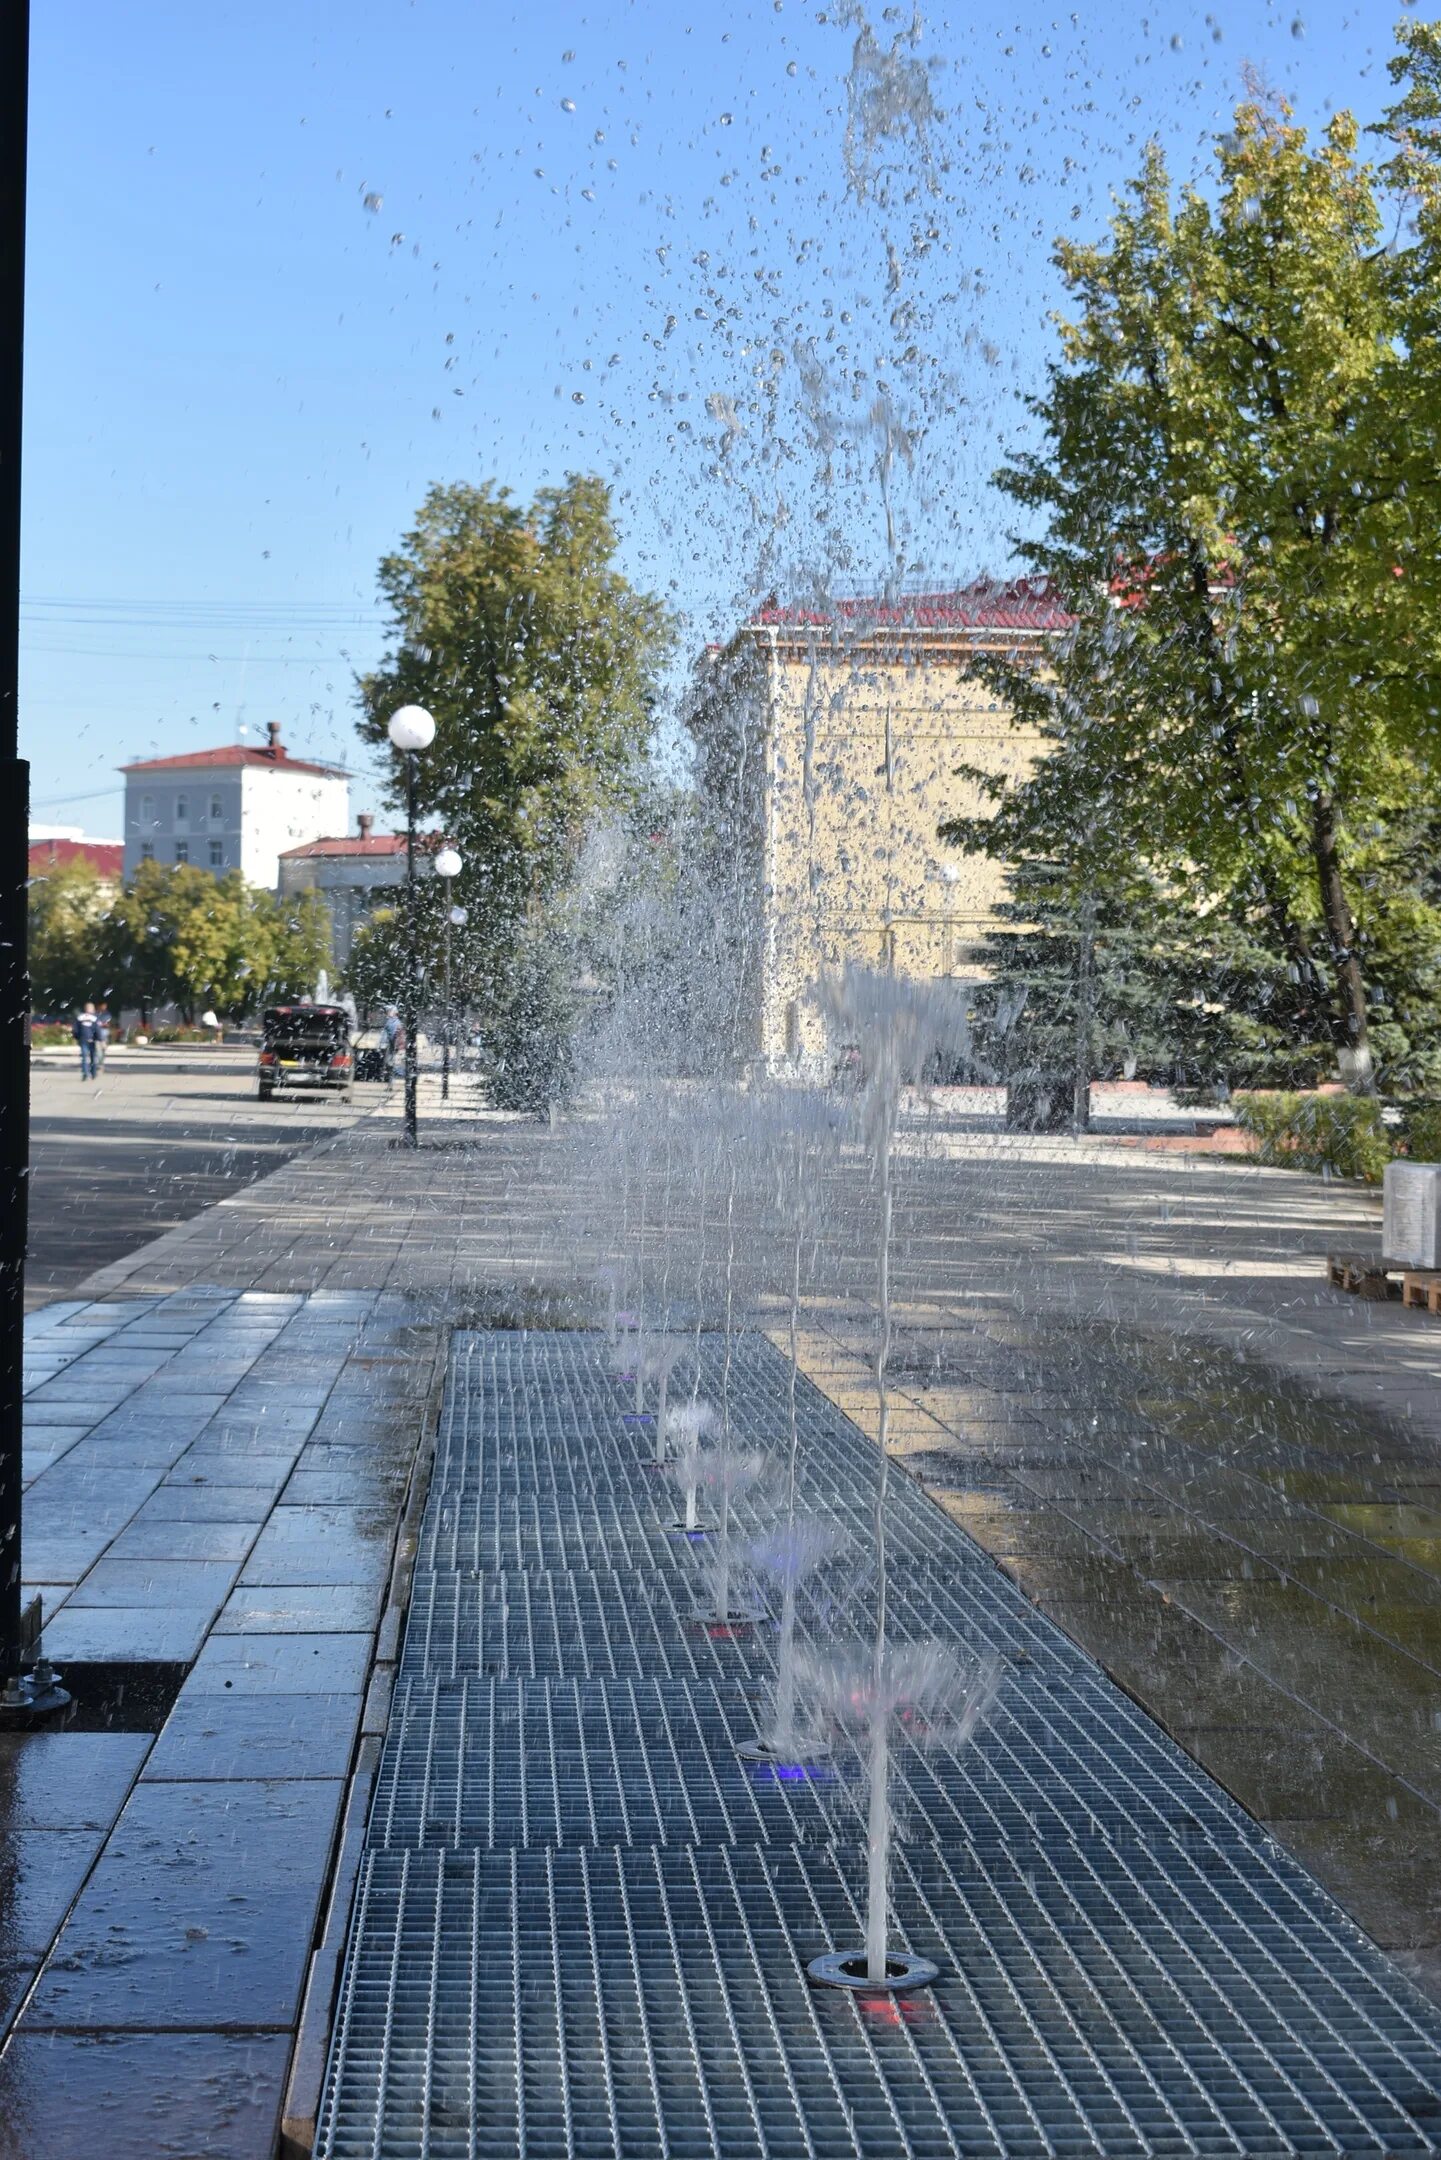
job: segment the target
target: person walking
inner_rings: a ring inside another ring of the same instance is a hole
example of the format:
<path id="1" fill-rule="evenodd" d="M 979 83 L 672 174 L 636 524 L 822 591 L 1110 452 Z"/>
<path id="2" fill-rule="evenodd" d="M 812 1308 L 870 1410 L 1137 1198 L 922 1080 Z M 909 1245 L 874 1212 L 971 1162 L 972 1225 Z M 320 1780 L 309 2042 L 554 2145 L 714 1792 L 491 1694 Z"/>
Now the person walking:
<path id="1" fill-rule="evenodd" d="M 403 1058 L 405 1049 L 405 1030 L 396 1006 L 388 1005 L 385 1010 L 385 1018 L 380 1031 L 385 1062 L 385 1082 L 388 1088 L 393 1086 L 398 1063 Z"/>
<path id="2" fill-rule="evenodd" d="M 72 1030 L 79 1048 L 82 1081 L 97 1079 L 101 1032 L 100 1023 L 94 1002 L 88 1002 L 74 1020 Z"/>
<path id="3" fill-rule="evenodd" d="M 97 1015 L 98 1030 L 97 1045 L 97 1073 L 103 1069 L 112 1026 L 112 1018 L 107 1001 L 103 1000 L 98 1004 Z"/>

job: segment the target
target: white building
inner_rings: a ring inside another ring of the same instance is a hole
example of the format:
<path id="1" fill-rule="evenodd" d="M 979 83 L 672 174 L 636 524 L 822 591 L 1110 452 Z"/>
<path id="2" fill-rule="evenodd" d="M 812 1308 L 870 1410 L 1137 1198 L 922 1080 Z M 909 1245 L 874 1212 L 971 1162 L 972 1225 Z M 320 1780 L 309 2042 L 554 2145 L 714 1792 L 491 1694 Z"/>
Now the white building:
<path id="1" fill-rule="evenodd" d="M 218 875 L 238 869 L 252 886 L 276 889 L 281 856 L 294 846 L 349 825 L 349 778 L 343 769 L 293 758 L 281 744 L 279 723 L 271 722 L 265 749 L 236 745 L 131 763 L 122 768 L 126 783 L 124 874 L 131 877 L 139 863 L 150 858 L 168 865 L 188 863 Z"/>
<path id="2" fill-rule="evenodd" d="M 320 837 L 288 851 L 280 859 L 278 888 L 282 897 L 313 889 L 323 894 L 332 920 L 332 956 L 337 968 L 345 964 L 356 928 L 376 906 L 396 905 L 396 889 L 404 884 L 406 872 L 406 834 L 373 832 L 373 816 L 361 812 L 355 836 Z M 432 858 L 440 837 L 427 832 L 416 836 L 416 875 L 432 875 Z"/>

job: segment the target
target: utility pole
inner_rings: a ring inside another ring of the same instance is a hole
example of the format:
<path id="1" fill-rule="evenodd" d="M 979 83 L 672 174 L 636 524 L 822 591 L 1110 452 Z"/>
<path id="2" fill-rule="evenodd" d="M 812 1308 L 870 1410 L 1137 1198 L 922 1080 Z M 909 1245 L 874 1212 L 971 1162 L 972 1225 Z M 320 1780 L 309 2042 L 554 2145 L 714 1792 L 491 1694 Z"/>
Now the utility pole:
<path id="1" fill-rule="evenodd" d="M 21 1722 L 70 1701 L 45 1662 L 27 1669 L 39 1623 L 39 1603 L 22 1613 L 21 1543 L 24 1298 L 29 1146 L 29 1085 L 27 927 L 29 772 L 19 755 L 18 700 L 24 289 L 29 43 L 29 0 L 0 0 L 0 1723 Z"/>

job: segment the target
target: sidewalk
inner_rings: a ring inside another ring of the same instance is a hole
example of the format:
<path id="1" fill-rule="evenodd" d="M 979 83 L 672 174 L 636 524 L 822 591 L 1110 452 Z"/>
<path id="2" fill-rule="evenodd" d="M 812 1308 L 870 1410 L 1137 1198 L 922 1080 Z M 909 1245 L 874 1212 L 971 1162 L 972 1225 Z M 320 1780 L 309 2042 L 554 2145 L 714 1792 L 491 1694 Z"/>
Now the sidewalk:
<path id="1" fill-rule="evenodd" d="M 313 1950 L 321 1952 L 289 2113 L 304 2132 L 350 1878 L 331 1861 L 355 1843 L 398 1640 L 411 1533 L 398 1529 L 422 1463 L 446 1334 L 562 1292 L 588 1318 L 598 1221 L 609 1243 L 623 1236 L 586 1133 L 475 1116 L 460 1095 L 445 1113 L 425 1083 L 421 1150 L 397 1147 L 399 1102 L 93 1277 L 85 1296 L 34 1315 L 26 1569 L 46 1595 L 48 1640 L 85 1695 L 86 1666 L 128 1667 L 126 1704 L 110 1728 L 0 1741 L 16 1919 L 0 1970 L 13 2035 L 0 2058 L 0 2155 L 51 2160 L 80 2151 L 190 2155 L 203 2122 L 208 2160 L 260 2160 L 272 2150 Z M 982 1543 L 1435 1989 L 1441 1956 L 1441 1638 L 1441 1322 L 1339 1297 L 1321 1279 L 1327 1244 L 1379 1247 L 1379 1200 L 1359 1190 L 1251 1167 L 951 1135 L 946 1160 L 907 1163 L 900 1222 L 897 1450 Z M 859 1190 L 809 1310 L 804 1363 L 838 1405 L 869 1427 L 870 1246 Z M 691 1229 L 673 1223 L 679 1281 Z"/>

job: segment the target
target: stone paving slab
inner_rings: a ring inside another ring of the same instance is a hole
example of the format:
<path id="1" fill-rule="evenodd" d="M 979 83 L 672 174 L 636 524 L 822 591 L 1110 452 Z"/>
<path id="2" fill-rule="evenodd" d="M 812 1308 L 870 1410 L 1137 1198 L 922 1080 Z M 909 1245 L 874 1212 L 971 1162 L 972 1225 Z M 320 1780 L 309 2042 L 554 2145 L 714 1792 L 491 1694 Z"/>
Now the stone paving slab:
<path id="1" fill-rule="evenodd" d="M 197 2153 L 269 2160 L 357 1751 L 401 1510 L 417 1462 L 438 1336 L 405 1300 L 383 1294 L 269 1294 L 193 1286 L 156 1298 L 71 1300 L 30 1317 L 28 1374 L 41 1421 L 27 1428 L 26 1576 L 46 1598 L 45 1648 L 69 1675 L 83 1718 L 138 1719 L 148 1730 L 0 1735 L 0 1864 L 12 1889 L 0 1929 L 0 2155 Z M 309 1446 L 329 1449 L 325 1501 L 290 1481 Z M 74 2088 L 43 2100 L 47 2064 Z M 67 1423 L 51 1423 L 62 1390 Z"/>

